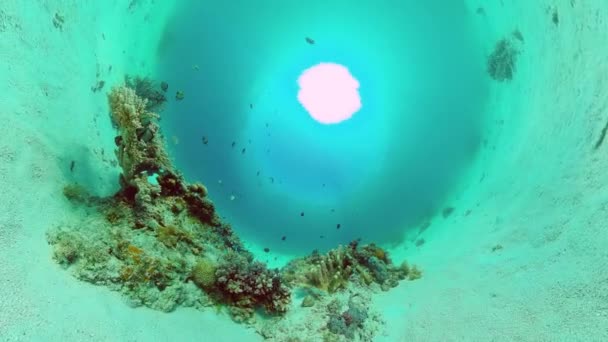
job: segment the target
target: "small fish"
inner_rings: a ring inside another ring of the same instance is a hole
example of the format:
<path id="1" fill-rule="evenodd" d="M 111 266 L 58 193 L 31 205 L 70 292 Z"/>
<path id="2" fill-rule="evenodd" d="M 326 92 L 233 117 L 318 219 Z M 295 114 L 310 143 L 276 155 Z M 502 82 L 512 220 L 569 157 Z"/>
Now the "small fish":
<path id="1" fill-rule="evenodd" d="M 224 182 L 222 180 L 218 180 L 218 184 L 222 185 L 221 184 Z"/>
<path id="2" fill-rule="evenodd" d="M 269 125 L 267 122 L 265 125 L 268 129 Z"/>
<path id="3" fill-rule="evenodd" d="M 250 103 L 249 107 L 251 108 L 249 109 L 253 109 L 253 104 Z"/>
<path id="4" fill-rule="evenodd" d="M 341 224 L 337 224 L 336 229 L 340 229 L 341 228 Z"/>
<path id="5" fill-rule="evenodd" d="M 271 182 L 272 183 L 274 184 L 274 178 L 272 177 L 269 178 Z"/>
<path id="6" fill-rule="evenodd" d="M 70 172 L 73 172 L 75 167 L 75 162 L 73 159 L 70 164 Z"/>
<path id="7" fill-rule="evenodd" d="M 203 144 L 206 145 L 208 144 L 208 138 L 205 136 L 203 136 L 202 139 Z"/>
<path id="8" fill-rule="evenodd" d="M 264 247 L 264 252 L 268 253 L 269 251 L 270 253 L 270 250 L 267 246 L 265 249 Z"/>
<path id="9" fill-rule="evenodd" d="M 324 237 L 324 235 L 320 235 L 320 238 L 323 239 Z"/>
<path id="10" fill-rule="evenodd" d="M 198 65 L 196 64 L 194 64 L 192 68 L 194 70 L 198 71 L 200 69 Z"/>
<path id="11" fill-rule="evenodd" d="M 300 216 L 303 217 L 304 216 L 304 212 L 301 212 Z"/>
<path id="12" fill-rule="evenodd" d="M 305 39 L 308 44 L 313 45 L 315 44 L 315 42 L 312 38 L 308 37 L 305 38 Z"/>
<path id="13" fill-rule="evenodd" d="M 261 175 L 260 174 L 260 171 L 257 171 L 257 176 Z"/>
<path id="14" fill-rule="evenodd" d="M 246 148 L 243 148 L 241 152 L 243 154 L 245 154 L 246 150 Z"/>
<path id="15" fill-rule="evenodd" d="M 233 141 L 231 145 L 234 149 L 234 146 L 235 148 L 236 142 Z"/>
<path id="16" fill-rule="evenodd" d="M 237 198 L 236 197 L 235 195 L 231 195 L 230 198 L 231 201 L 233 201 Z"/>
<path id="17" fill-rule="evenodd" d="M 284 241 L 286 240 L 286 236 L 282 236 L 281 240 Z"/>

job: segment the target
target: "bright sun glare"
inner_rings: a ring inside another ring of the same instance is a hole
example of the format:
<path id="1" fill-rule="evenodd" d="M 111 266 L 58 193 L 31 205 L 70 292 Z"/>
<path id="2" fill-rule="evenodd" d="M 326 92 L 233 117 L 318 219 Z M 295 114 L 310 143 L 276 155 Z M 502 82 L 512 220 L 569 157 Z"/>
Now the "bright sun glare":
<path id="1" fill-rule="evenodd" d="M 298 79 L 299 91 L 297 96 L 299 101 L 302 105 L 315 120 L 323 124 L 336 124 L 349 119 L 361 108 L 361 101 L 358 89 L 360 83 L 353 77 L 345 66 L 334 63 L 320 63 L 303 71 Z"/>

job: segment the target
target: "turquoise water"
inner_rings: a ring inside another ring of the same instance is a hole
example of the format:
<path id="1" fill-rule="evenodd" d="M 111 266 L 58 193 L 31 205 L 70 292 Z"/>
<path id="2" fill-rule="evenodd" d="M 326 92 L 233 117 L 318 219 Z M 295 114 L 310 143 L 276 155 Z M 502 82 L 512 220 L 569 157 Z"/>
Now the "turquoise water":
<path id="1" fill-rule="evenodd" d="M 183 4 L 166 28 L 162 48 L 159 52 L 159 73 L 173 88 L 185 90 L 186 100 L 170 103 L 163 121 L 167 136 L 178 138 L 179 144 L 171 147 L 177 163 L 189 179 L 205 180 L 218 208 L 245 238 L 278 251 L 306 253 L 313 249 L 325 250 L 357 238 L 384 243 L 401 241 L 404 229 L 417 226 L 443 208 L 453 186 L 461 180 L 463 170 L 474 157 L 479 146 L 488 84 L 479 37 L 470 26 L 471 14 L 459 3 L 403 1 L 391 7 L 391 11 L 371 3 L 356 5 L 343 1 L 332 2 L 312 1 L 303 6 L 288 5 L 270 2 L 243 3 L 238 6 L 193 2 Z M 324 125 L 313 120 L 297 100 L 297 78 L 305 69 L 322 62 L 333 62 L 345 65 L 359 82 L 362 108 L 352 119 L 336 125 Z M 305 37 L 314 37 L 315 45 L 307 44 Z"/>
<path id="2" fill-rule="evenodd" d="M 187 0 L 32 1 L 0 0 L 0 341 L 382 341 L 608 341 L 606 224 L 608 169 L 606 154 L 608 45 L 606 1 L 448 0 L 409 1 L 201 1 Z M 323 62 L 343 65 L 359 86 L 341 90 L 333 76 L 323 80 L 321 96 L 301 102 L 300 75 Z M 355 92 L 362 106 L 343 122 L 321 124 L 307 109 L 312 104 L 337 106 Z"/>

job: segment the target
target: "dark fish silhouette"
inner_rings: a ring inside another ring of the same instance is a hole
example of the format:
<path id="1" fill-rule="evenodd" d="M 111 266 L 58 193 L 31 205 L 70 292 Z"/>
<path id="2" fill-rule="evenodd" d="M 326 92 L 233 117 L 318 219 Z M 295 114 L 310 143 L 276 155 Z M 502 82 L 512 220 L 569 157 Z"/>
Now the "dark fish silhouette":
<path id="1" fill-rule="evenodd" d="M 70 164 L 70 172 L 73 172 L 75 167 L 75 162 L 73 159 Z"/>
<path id="2" fill-rule="evenodd" d="M 341 225 L 342 224 L 337 224 L 336 229 L 340 229 Z"/>
<path id="3" fill-rule="evenodd" d="M 243 148 L 242 150 L 242 154 L 245 154 L 246 150 L 246 148 Z"/>
<path id="4" fill-rule="evenodd" d="M 231 145 L 233 147 L 235 147 L 236 142 L 235 144 L 234 140 Z"/>
<path id="5" fill-rule="evenodd" d="M 282 236 L 281 240 L 284 241 L 286 240 L 286 236 Z"/>
<path id="6" fill-rule="evenodd" d="M 305 39 L 308 44 L 313 45 L 315 44 L 315 42 L 312 38 L 308 37 L 305 38 Z"/>
<path id="7" fill-rule="evenodd" d="M 205 136 L 203 136 L 202 139 L 203 144 L 207 145 L 208 143 L 208 138 Z"/>
<path id="8" fill-rule="evenodd" d="M 250 104 L 250 109 L 253 109 L 253 104 Z"/>
<path id="9" fill-rule="evenodd" d="M 264 247 L 264 252 L 268 253 L 270 250 L 270 249 L 266 247 L 265 249 Z"/>
<path id="10" fill-rule="evenodd" d="M 300 212 L 302 213 L 299 215 L 303 217 L 304 216 L 304 212 Z"/>

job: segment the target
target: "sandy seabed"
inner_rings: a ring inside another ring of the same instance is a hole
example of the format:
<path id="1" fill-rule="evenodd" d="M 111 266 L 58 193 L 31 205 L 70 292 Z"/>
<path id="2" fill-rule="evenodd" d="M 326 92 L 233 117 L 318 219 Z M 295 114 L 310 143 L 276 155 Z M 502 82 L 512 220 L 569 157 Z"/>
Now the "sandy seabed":
<path id="1" fill-rule="evenodd" d="M 494 83 L 487 109 L 486 145 L 450 203 L 456 210 L 446 220 L 438 216 L 421 236 L 426 242 L 417 248 L 410 240 L 392 251 L 395 259 L 406 258 L 423 267 L 424 277 L 373 297 L 374 308 L 383 314 L 386 323 L 377 341 L 608 341 L 608 233 L 607 144 L 594 149 L 608 118 L 608 5 L 602 1 L 525 1 L 471 1 L 467 3 L 490 53 L 496 41 L 518 29 L 525 38 L 516 76 L 511 83 Z M 107 195 L 116 190 L 118 170 L 112 163 L 113 131 L 107 112 L 106 89 L 91 91 L 102 79 L 106 86 L 120 82 L 126 72 L 145 72 L 152 68 L 158 41 L 174 1 L 142 2 L 133 10 L 121 1 L 29 1 L 5 0 L 0 7 L 0 190 L 0 339 L 8 341 L 254 341 L 263 339 L 250 328 L 232 323 L 226 315 L 183 309 L 167 314 L 143 308 L 130 308 L 116 293 L 74 279 L 54 262 L 44 234 L 51 226 L 76 220 L 79 214 L 62 196 L 62 187 L 69 182 L 94 185 L 96 194 Z M 70 161 L 76 160 L 75 172 L 70 172 Z M 301 319 L 296 312 L 285 319 Z"/>

